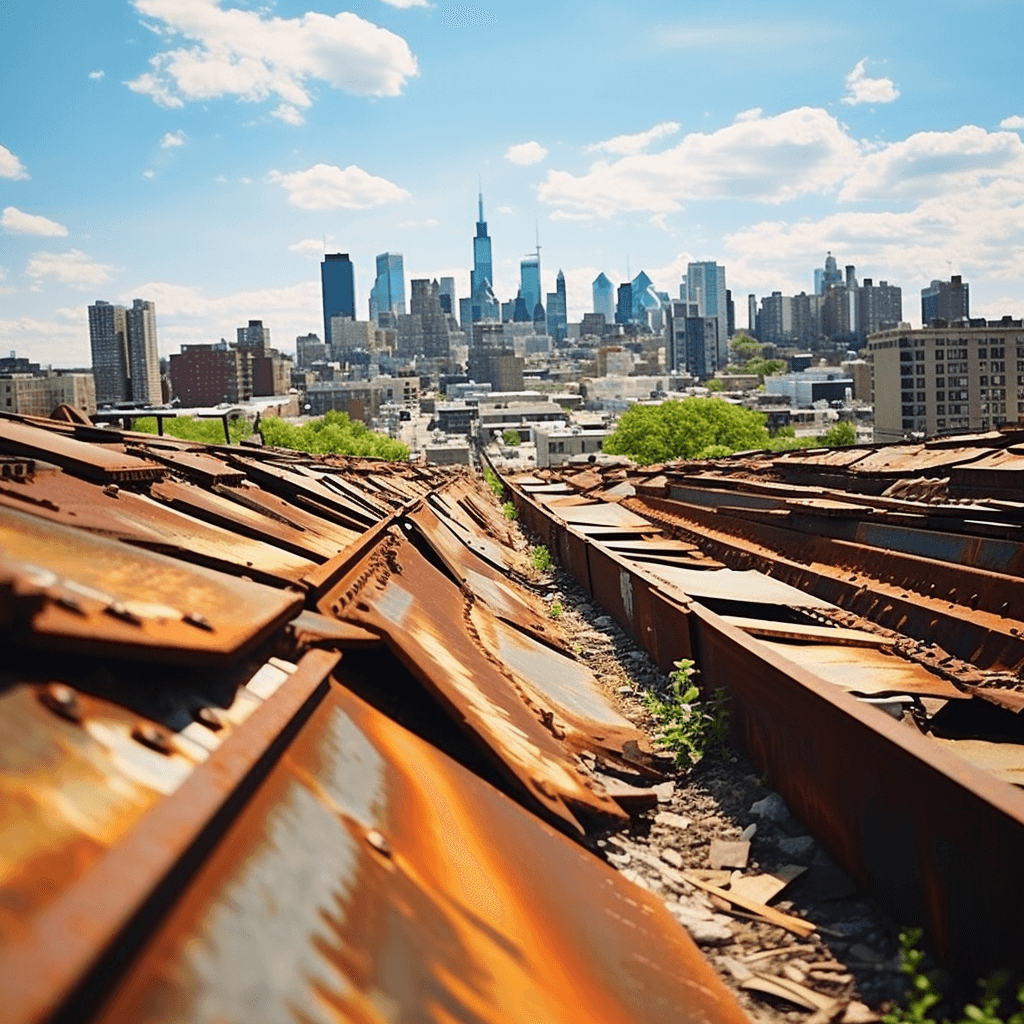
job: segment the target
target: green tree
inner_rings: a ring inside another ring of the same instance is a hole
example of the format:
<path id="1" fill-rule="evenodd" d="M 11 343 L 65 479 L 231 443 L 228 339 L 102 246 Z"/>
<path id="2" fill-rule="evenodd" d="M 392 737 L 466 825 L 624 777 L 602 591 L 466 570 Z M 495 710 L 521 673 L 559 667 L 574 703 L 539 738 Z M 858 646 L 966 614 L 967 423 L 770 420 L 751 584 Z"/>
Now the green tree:
<path id="1" fill-rule="evenodd" d="M 623 414 L 614 433 L 605 440 L 604 449 L 607 453 L 625 455 L 641 465 L 678 459 L 698 458 L 707 450 L 713 450 L 715 454 L 766 447 L 769 441 L 765 415 L 725 402 L 721 398 L 695 398 L 667 401 L 657 406 L 634 405 Z"/>
<path id="2" fill-rule="evenodd" d="M 852 445 L 856 443 L 856 433 L 854 425 L 847 421 L 841 421 L 834 424 L 822 435 L 818 439 L 823 446 L 830 447 L 836 447 Z"/>
<path id="3" fill-rule="evenodd" d="M 508 429 L 503 432 L 503 443 L 508 446 L 517 446 L 521 444 L 521 438 L 517 430 Z"/>
<path id="4" fill-rule="evenodd" d="M 261 422 L 261 431 L 265 445 L 318 454 L 337 454 L 379 458 L 391 461 L 403 461 L 409 458 L 409 450 L 406 445 L 386 435 L 373 432 L 361 422 L 351 420 L 347 414 L 332 410 L 320 418 L 298 425 L 288 423 L 276 417 L 266 417 Z"/>

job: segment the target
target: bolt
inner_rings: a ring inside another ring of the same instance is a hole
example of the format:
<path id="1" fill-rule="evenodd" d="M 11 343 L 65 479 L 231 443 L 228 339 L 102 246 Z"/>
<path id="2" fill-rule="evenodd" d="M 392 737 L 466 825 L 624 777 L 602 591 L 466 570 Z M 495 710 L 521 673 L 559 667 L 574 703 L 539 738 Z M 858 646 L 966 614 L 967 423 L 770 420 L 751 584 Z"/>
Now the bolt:
<path id="1" fill-rule="evenodd" d="M 104 612 L 112 617 L 133 625 L 141 625 L 142 621 L 139 617 L 130 611 L 123 603 L 117 602 L 112 602 L 104 608 Z"/>
<path id="2" fill-rule="evenodd" d="M 50 682 L 39 694 L 40 701 L 50 710 L 71 722 L 80 723 L 82 716 L 82 710 L 76 692 L 64 683 Z"/>
<path id="3" fill-rule="evenodd" d="M 392 850 L 386 838 L 380 831 L 374 829 L 367 832 L 365 838 L 367 843 L 375 850 L 383 856 L 390 859 L 392 855 Z"/>
<path id="4" fill-rule="evenodd" d="M 193 626 L 204 631 L 213 632 L 213 626 L 205 616 L 197 612 L 191 612 L 183 616 L 183 622 Z"/>
<path id="5" fill-rule="evenodd" d="M 134 739 L 153 750 L 166 755 L 172 753 L 172 747 L 169 734 L 164 728 L 153 723 L 144 721 L 138 723 L 133 729 L 131 734 Z"/>

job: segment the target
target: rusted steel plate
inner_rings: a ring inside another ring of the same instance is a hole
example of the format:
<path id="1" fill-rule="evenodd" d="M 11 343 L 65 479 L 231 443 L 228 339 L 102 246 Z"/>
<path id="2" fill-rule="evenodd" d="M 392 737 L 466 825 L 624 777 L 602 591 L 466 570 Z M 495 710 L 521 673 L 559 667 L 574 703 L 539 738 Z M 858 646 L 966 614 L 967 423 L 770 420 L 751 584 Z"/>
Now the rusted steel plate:
<path id="1" fill-rule="evenodd" d="M 215 485 L 210 489 L 213 493 L 303 532 L 329 545 L 336 554 L 351 544 L 361 535 L 362 531 L 345 527 L 325 517 L 306 510 L 252 484 L 246 483 L 236 486 Z"/>
<path id="2" fill-rule="evenodd" d="M 950 699 L 970 699 L 970 695 L 962 691 L 945 679 L 912 662 L 906 661 L 890 651 L 818 644 L 785 643 L 765 641 L 765 646 L 774 651 L 781 657 L 800 665 L 821 678 L 852 693 L 867 696 L 880 696 L 894 694 L 909 694 Z"/>
<path id="3" fill-rule="evenodd" d="M 156 500 L 187 515 L 230 531 L 238 535 L 261 541 L 290 552 L 305 560 L 317 562 L 325 561 L 338 553 L 337 545 L 313 533 L 293 526 L 225 497 L 191 485 L 169 481 L 151 486 L 149 495 Z"/>
<path id="4" fill-rule="evenodd" d="M 482 642 L 471 620 L 472 600 L 436 569 L 394 529 L 319 601 L 319 610 L 384 635 L 400 659 L 534 806 L 576 830 L 583 831 L 570 807 L 621 818 L 622 813 L 612 801 L 595 793 L 575 766 L 549 714 L 545 723 L 543 709 L 530 707 L 513 673 Z"/>
<path id="5" fill-rule="evenodd" d="M 126 452 L 166 465 L 185 477 L 207 486 L 217 483 L 232 485 L 240 484 L 244 479 L 244 474 L 239 470 L 230 466 L 224 461 L 202 451 L 172 450 L 159 445 L 151 444 L 126 445 Z"/>
<path id="6" fill-rule="evenodd" d="M 893 638 L 861 630 L 791 623 L 737 616 L 723 615 L 723 620 L 751 635 L 769 639 L 780 639 L 798 641 L 802 643 L 862 647 L 885 648 L 892 647 L 897 641 Z"/>
<path id="7" fill-rule="evenodd" d="M 725 988 L 662 904 L 439 752 L 341 689 L 334 689 L 319 707 L 180 900 L 98 1017 L 103 1023 L 153 1024 L 175 1018 L 204 1024 L 237 1019 L 240 1010 L 252 1021 L 473 1021 L 482 1024 L 681 1022 L 748 1023 Z"/>
<path id="8" fill-rule="evenodd" d="M 854 477 L 860 474 L 883 474 L 889 476 L 909 476 L 946 475 L 952 467 L 976 460 L 985 454 L 985 449 L 973 446 L 968 447 L 936 449 L 920 445 L 884 446 L 869 454 L 849 467 L 848 472 Z"/>
<path id="9" fill-rule="evenodd" d="M 650 566 L 650 573 L 681 594 L 698 599 L 709 599 L 797 608 L 833 608 L 829 603 L 790 586 L 772 577 L 753 570 L 741 571 L 726 568 L 708 571 L 659 564 Z"/>
<path id="10" fill-rule="evenodd" d="M 72 885 L 62 889 L 22 928 L 4 937 L 0 950 L 0 978 L 3 982 L 5 1023 L 22 1024 L 50 1017 L 62 1001 L 69 1000 L 65 1018 L 80 1020 L 99 989 L 107 989 L 117 967 L 133 952 L 134 942 L 173 897 L 191 867 L 184 857 L 201 855 L 228 822 L 217 813 L 245 798 L 271 766 L 277 748 L 284 745 L 327 690 L 326 676 L 338 661 L 337 653 L 310 652 L 280 686 L 189 775 L 173 793 L 156 803 L 114 844 L 93 860 Z M 136 933 L 124 931 L 134 922 Z"/>
<path id="11" fill-rule="evenodd" d="M 511 546 L 501 543 L 508 540 L 507 528 L 501 540 L 496 539 L 497 535 L 485 536 L 463 510 L 444 493 L 433 493 L 426 499 L 426 503 L 440 523 L 467 549 L 501 573 L 507 573 L 508 565 L 507 552 Z"/>
<path id="12" fill-rule="evenodd" d="M 348 528 L 359 530 L 364 529 L 378 521 L 382 517 L 371 512 L 363 501 L 352 500 L 337 489 L 328 486 L 314 474 L 305 472 L 302 466 L 294 462 L 287 467 L 262 461 L 249 455 L 243 456 L 232 454 L 231 462 L 244 471 L 248 478 L 267 490 L 318 514 L 328 517 Z"/>
<path id="13" fill-rule="evenodd" d="M 100 653 L 107 657 L 152 659 L 190 665 L 215 664 L 251 650 L 299 610 L 303 601 L 299 595 L 244 581 L 0 507 L 0 576 L 37 591 L 41 598 L 39 609 L 9 639 L 14 644 L 80 653 Z"/>
<path id="14" fill-rule="evenodd" d="M 142 482 L 162 479 L 167 470 L 159 465 L 133 456 L 115 452 L 101 446 L 78 441 L 55 429 L 46 429 L 0 417 L 0 452 L 10 455 L 22 456 L 57 464 L 69 472 L 87 479 L 103 482 Z"/>
<path id="15" fill-rule="evenodd" d="M 977 768 L 990 773 L 1002 781 L 1018 786 L 1024 786 L 1024 745 L 975 739 L 950 739 L 932 736 L 932 740 Z"/>
<path id="16" fill-rule="evenodd" d="M 944 961 L 964 979 L 974 980 L 1003 965 L 1024 963 L 1024 890 L 1019 883 L 1019 864 L 1024 852 L 1024 794 L 941 749 L 938 745 L 871 708 L 864 707 L 838 687 L 823 686 L 818 677 L 697 606 L 691 612 L 698 634 L 698 656 L 704 686 L 725 688 L 730 697 L 730 727 L 735 740 L 768 775 L 795 813 L 820 837 L 851 874 L 868 889 L 893 921 L 924 924 Z"/>
<path id="17" fill-rule="evenodd" d="M 239 575 L 247 575 L 265 582 L 297 584 L 315 563 L 290 552 L 203 521 L 112 483 L 104 487 L 63 474 L 50 472 L 37 474 L 26 485 L 6 486 L 0 483 L 0 505 L 31 512 L 39 518 L 111 538 Z"/>
<path id="18" fill-rule="evenodd" d="M 562 520 L 575 526 L 586 527 L 598 527 L 617 530 L 644 531 L 654 534 L 659 533 L 660 529 L 641 517 L 616 504 L 600 502 L 573 506 L 560 505 L 552 510 Z"/>
<path id="19" fill-rule="evenodd" d="M 649 763 L 650 758 L 641 755 L 647 745 L 644 735 L 615 709 L 591 672 L 580 663 L 543 645 L 512 626 L 500 621 L 476 604 L 470 613 L 481 642 L 513 673 L 526 700 L 546 720 L 550 720 L 552 729 L 563 734 L 568 747 L 576 751 L 587 750 L 611 760 L 623 761 L 632 765 Z"/>

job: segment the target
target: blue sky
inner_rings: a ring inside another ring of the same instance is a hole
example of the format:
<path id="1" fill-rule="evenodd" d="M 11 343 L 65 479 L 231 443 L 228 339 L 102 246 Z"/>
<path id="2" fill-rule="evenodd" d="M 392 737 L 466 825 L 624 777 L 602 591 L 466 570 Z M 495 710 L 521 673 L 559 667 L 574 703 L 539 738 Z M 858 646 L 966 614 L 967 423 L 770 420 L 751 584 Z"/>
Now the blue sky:
<path id="1" fill-rule="evenodd" d="M 1019 0 L 905 0 L 899 3 L 738 2 L 427 3 L 422 0 L 91 0 L 0 0 L 0 347 L 56 366 L 89 364 L 86 306 L 96 300 L 155 300 L 161 352 L 229 337 L 251 318 L 263 319 L 277 348 L 293 351 L 296 334 L 321 332 L 318 265 L 323 249 L 349 252 L 357 266 L 357 311 L 365 317 L 375 254 L 403 252 L 407 278 L 452 275 L 466 295 L 479 180 L 483 186 L 499 298 L 515 295 L 519 262 L 540 236 L 545 291 L 564 269 L 571 320 L 590 310 L 590 283 L 601 269 L 616 283 L 643 270 L 673 295 L 688 261 L 708 258 L 723 263 L 744 326 L 747 294 L 809 290 L 828 249 L 863 276 L 903 286 L 905 318 L 917 323 L 921 286 L 959 272 L 970 282 L 974 315 L 1024 315 L 1024 97 L 1019 52 L 1024 7 Z"/>

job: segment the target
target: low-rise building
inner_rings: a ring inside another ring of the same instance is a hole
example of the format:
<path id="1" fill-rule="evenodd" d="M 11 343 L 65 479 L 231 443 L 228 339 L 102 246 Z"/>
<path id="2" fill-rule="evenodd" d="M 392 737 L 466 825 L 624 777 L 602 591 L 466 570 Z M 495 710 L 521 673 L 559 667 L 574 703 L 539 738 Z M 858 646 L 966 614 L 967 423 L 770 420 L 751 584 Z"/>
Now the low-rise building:
<path id="1" fill-rule="evenodd" d="M 559 465 L 574 456 L 599 453 L 602 449 L 604 441 L 613 432 L 605 426 L 593 429 L 564 424 L 552 425 L 536 425 L 533 430 L 536 447 L 536 464 L 538 468 Z"/>
<path id="2" fill-rule="evenodd" d="M 76 408 L 88 416 L 97 410 L 94 378 L 91 372 L 52 372 L 0 374 L 0 410 L 23 415 L 48 417 L 57 406 L 64 404 Z"/>

